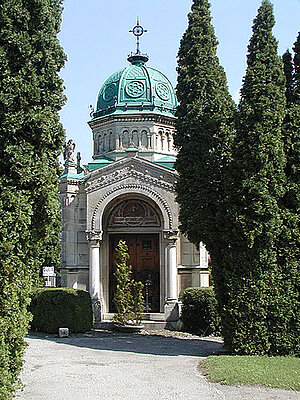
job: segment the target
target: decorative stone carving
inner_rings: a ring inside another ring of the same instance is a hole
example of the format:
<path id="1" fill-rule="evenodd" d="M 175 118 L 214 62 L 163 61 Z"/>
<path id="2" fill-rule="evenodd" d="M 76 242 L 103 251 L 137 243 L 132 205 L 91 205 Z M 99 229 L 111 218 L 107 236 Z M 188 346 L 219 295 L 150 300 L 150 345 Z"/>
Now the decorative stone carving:
<path id="1" fill-rule="evenodd" d="M 172 243 L 175 243 L 178 238 L 179 231 L 177 230 L 172 229 L 168 230 L 164 230 L 163 232 L 164 236 L 164 239 Z"/>
<path id="2" fill-rule="evenodd" d="M 90 231 L 86 231 L 86 238 L 90 243 L 99 244 L 100 246 L 100 242 L 102 241 L 102 236 L 103 232 L 101 231 L 96 231 L 92 230 Z"/>
<path id="3" fill-rule="evenodd" d="M 113 210 L 109 218 L 108 227 L 133 227 L 137 226 L 150 227 L 160 227 L 160 221 L 158 216 L 156 212 L 151 205 L 141 200 L 137 200 L 129 199 L 131 200 L 126 200 L 117 205 Z"/>
<path id="4" fill-rule="evenodd" d="M 141 182 L 154 187 L 159 187 L 164 189 L 173 193 L 175 192 L 174 177 L 170 177 L 166 174 L 162 174 L 161 171 L 154 170 L 149 168 L 146 174 L 146 168 L 142 165 L 138 165 L 137 163 L 129 166 L 124 166 L 120 169 L 111 171 L 111 172 L 94 179 L 93 181 L 86 183 L 86 192 L 88 193 L 124 180 L 128 178 L 134 178 Z M 122 164 L 119 166 L 122 167 Z"/>
<path id="5" fill-rule="evenodd" d="M 148 187 L 142 185 L 134 184 L 128 184 L 126 185 L 120 185 L 111 189 L 100 199 L 95 208 L 92 215 L 91 230 L 94 231 L 96 223 L 97 216 L 103 202 L 108 197 L 115 193 L 117 195 L 118 192 L 125 193 L 123 192 L 134 193 L 139 193 L 144 194 L 149 197 L 156 201 L 160 208 L 164 210 L 168 217 L 168 225 L 171 230 L 173 226 L 173 220 L 171 210 L 167 202 L 160 194 Z"/>
<path id="6" fill-rule="evenodd" d="M 175 120 L 172 118 L 165 116 L 160 115 L 142 116 L 134 117 L 136 116 L 117 116 L 113 115 L 102 118 L 101 120 L 93 120 L 89 122 L 89 124 L 93 130 L 95 127 L 106 126 L 104 125 L 109 125 L 113 122 L 122 123 L 132 123 L 151 122 L 160 123 L 166 125 L 170 128 L 175 126 Z"/>

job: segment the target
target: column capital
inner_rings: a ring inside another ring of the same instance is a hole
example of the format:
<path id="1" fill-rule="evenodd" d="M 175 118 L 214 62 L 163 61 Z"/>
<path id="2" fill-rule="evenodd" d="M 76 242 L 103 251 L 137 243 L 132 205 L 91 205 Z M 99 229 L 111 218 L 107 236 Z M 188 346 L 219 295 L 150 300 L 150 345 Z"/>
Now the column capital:
<path id="1" fill-rule="evenodd" d="M 178 238 L 178 234 L 179 232 L 180 231 L 172 229 L 174 230 L 165 230 L 163 231 L 164 239 L 170 243 L 168 244 L 175 244 Z"/>
<path id="2" fill-rule="evenodd" d="M 86 239 L 89 241 L 90 245 L 95 245 L 100 246 L 100 244 L 102 240 L 102 231 L 86 231 Z"/>

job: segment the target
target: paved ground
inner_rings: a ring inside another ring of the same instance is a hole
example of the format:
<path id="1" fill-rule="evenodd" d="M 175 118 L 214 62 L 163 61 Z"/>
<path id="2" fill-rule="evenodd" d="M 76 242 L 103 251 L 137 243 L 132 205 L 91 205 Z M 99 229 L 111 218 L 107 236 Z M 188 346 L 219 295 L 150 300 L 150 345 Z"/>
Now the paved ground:
<path id="1" fill-rule="evenodd" d="M 51 336 L 42 336 L 30 335 L 27 339 L 29 346 L 25 357 L 26 363 L 21 377 L 23 382 L 26 386 L 24 390 L 16 395 L 17 400 L 136 400 L 197 400 L 289 400 L 300 399 L 300 393 L 295 392 L 262 388 L 232 387 L 209 383 L 201 374 L 198 368 L 200 358 L 219 351 L 223 348 L 221 340 L 209 338 L 185 337 L 166 337 L 155 334 L 133 335 L 100 332 L 95 335 L 87 335 L 62 339 Z"/>

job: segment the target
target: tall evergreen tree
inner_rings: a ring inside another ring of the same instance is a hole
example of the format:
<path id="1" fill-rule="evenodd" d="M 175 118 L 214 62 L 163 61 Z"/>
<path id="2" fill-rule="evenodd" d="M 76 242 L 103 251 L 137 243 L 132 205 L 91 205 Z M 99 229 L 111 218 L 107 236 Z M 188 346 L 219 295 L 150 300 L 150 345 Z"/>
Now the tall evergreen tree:
<path id="1" fill-rule="evenodd" d="M 224 212 L 223 206 L 224 190 L 224 174 L 230 155 L 230 145 L 233 135 L 233 124 L 235 105 L 228 91 L 225 73 L 219 62 L 217 55 L 217 41 L 211 21 L 210 6 L 208 0 L 194 0 L 191 11 L 188 17 L 188 27 L 182 38 L 178 55 L 178 74 L 177 93 L 178 101 L 175 143 L 179 150 L 176 164 L 176 168 L 179 173 L 177 188 L 177 200 L 180 205 L 180 217 L 181 229 L 193 243 L 197 244 L 204 241 L 213 260 L 221 245 L 221 233 L 223 228 Z"/>
<path id="2" fill-rule="evenodd" d="M 57 158 L 64 142 L 64 132 L 59 121 L 58 112 L 64 102 L 62 81 L 58 74 L 65 61 L 65 56 L 56 36 L 60 27 L 62 7 L 61 0 L 2 0 L 0 10 L 0 169 L 0 185 L 2 189 L 0 193 L 0 376 L 0 400 L 11 399 L 22 364 L 22 357 L 25 347 L 24 336 L 28 328 L 29 317 L 27 309 L 31 290 L 38 278 L 38 272 L 44 263 L 57 263 L 59 256 L 59 223 L 60 217 L 57 185 L 58 163 Z"/>
<path id="3" fill-rule="evenodd" d="M 288 49 L 287 51 L 282 55 L 284 72 L 286 80 L 286 96 L 287 106 L 289 106 L 293 100 L 294 94 L 293 81 L 293 68 L 292 55 Z"/>
<path id="4" fill-rule="evenodd" d="M 224 338 L 230 348 L 239 353 L 280 354 L 290 350 L 285 335 L 291 316 L 284 314 L 290 310 L 289 300 L 285 294 L 287 287 L 284 274 L 278 263 L 278 241 L 283 224 L 280 205 L 285 189 L 285 160 L 282 136 L 282 125 L 286 110 L 285 93 L 285 81 L 282 62 L 277 53 L 277 42 L 272 33 L 275 22 L 272 4 L 267 0 L 263 0 L 253 24 L 253 33 L 248 47 L 247 68 L 243 83 L 239 107 L 237 131 L 233 147 L 233 160 L 231 168 L 232 190 L 229 194 L 233 225 L 230 259 L 224 275 L 224 284 L 219 290 L 230 292 L 223 307 Z"/>
<path id="5" fill-rule="evenodd" d="M 283 57 L 285 68 L 286 84 L 287 112 L 284 123 L 284 145 L 287 162 L 285 167 L 286 179 L 286 192 L 282 202 L 282 212 L 284 223 L 279 245 L 279 261 L 285 273 L 286 279 L 289 283 L 289 290 L 287 294 L 291 303 L 291 318 L 289 326 L 290 346 L 296 354 L 300 354 L 300 301 L 299 297 L 300 285 L 300 173 L 299 169 L 300 161 L 300 33 L 294 45 L 294 58 L 292 63 L 292 56 L 287 57 L 286 52 Z"/>
<path id="6" fill-rule="evenodd" d="M 283 56 L 284 66 L 284 70 L 286 78 L 286 88 L 287 112 L 284 123 L 284 140 L 287 162 L 285 170 L 287 177 L 287 190 L 285 198 L 285 205 L 296 213 L 298 213 L 300 205 L 300 193 L 299 189 L 300 175 L 299 167 L 300 157 L 300 119 L 299 121 L 300 111 L 300 33 L 294 45 L 294 58 L 292 61 L 292 56 L 288 50 Z"/>
<path id="7" fill-rule="evenodd" d="M 293 48 L 294 54 L 294 82 L 295 98 L 295 102 L 300 105 L 300 31 L 299 33 Z"/>

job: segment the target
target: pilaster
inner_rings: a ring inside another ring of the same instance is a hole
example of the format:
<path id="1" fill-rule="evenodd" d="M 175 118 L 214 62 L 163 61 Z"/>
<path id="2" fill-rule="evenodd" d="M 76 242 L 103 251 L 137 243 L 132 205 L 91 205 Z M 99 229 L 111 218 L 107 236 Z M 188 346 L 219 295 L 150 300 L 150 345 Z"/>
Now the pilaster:
<path id="1" fill-rule="evenodd" d="M 166 294 L 165 315 L 167 322 L 173 322 L 178 321 L 179 317 L 178 299 L 177 288 L 177 251 L 176 244 L 178 236 L 178 230 L 164 230 L 164 236 L 166 256 L 167 276 L 166 283 L 167 281 Z"/>
<path id="2" fill-rule="evenodd" d="M 89 290 L 92 300 L 94 319 L 95 324 L 100 323 L 101 319 L 103 300 L 102 292 L 100 283 L 101 277 L 100 252 L 100 248 L 102 240 L 102 232 L 89 231 L 85 233 L 89 244 Z"/>

